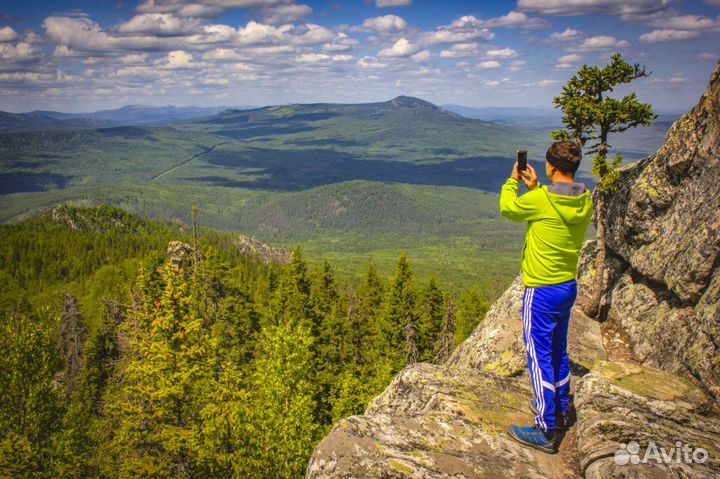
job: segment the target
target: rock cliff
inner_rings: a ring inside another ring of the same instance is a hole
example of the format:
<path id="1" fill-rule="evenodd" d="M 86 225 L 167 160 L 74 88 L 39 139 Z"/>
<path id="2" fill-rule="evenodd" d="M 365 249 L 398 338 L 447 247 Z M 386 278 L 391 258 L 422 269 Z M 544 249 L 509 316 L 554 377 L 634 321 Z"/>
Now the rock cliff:
<path id="1" fill-rule="evenodd" d="M 241 235 L 233 242 L 239 251 L 248 256 L 257 257 L 259 261 L 265 264 L 273 263 L 286 264 L 290 262 L 291 258 L 291 252 L 283 248 L 275 247 L 270 246 L 250 237 Z"/>
<path id="2" fill-rule="evenodd" d="M 549 455 L 518 445 L 504 433 L 507 424 L 532 421 L 528 401 L 532 394 L 527 376 L 520 318 L 522 283 L 519 277 L 493 306 L 477 329 L 442 366 L 420 363 L 404 368 L 380 396 L 374 398 L 363 415 L 342 419 L 318 446 L 308 466 L 306 478 L 499 478 L 720 477 L 720 246 L 720 64 L 699 104 L 671 127 L 664 145 L 656 154 L 623 169 L 620 189 L 607 198 L 608 292 L 598 319 L 585 315 L 594 275 L 595 242 L 584 245 L 578 272 L 579 294 L 571 320 L 570 351 L 575 412 L 575 422 L 562 441 L 559 454 Z"/>

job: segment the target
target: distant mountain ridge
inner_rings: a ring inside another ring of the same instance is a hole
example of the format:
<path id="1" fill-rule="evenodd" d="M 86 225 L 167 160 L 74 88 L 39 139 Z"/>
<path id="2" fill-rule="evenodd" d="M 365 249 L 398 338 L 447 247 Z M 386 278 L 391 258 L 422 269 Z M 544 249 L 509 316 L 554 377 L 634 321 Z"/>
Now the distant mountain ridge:
<path id="1" fill-rule="evenodd" d="M 414 108 L 423 107 L 482 121 L 533 127 L 560 127 L 561 111 L 552 108 L 532 107 L 476 107 L 454 104 L 437 105 L 416 97 L 401 95 L 388 101 L 361 103 L 290 103 L 264 106 L 240 105 L 231 107 L 225 106 L 176 106 L 172 105 L 158 106 L 139 104 L 131 104 L 113 109 L 106 109 L 90 112 L 70 113 L 51 110 L 39 110 L 17 113 L 0 111 L 0 131 L 37 130 L 47 128 L 55 129 L 104 127 L 117 125 L 164 124 L 211 117 L 218 114 L 227 114 L 255 110 L 278 109 L 287 107 L 324 109 L 340 106 L 361 108 L 374 105 L 405 106 Z M 661 117 L 675 120 L 681 115 L 674 112 L 662 112 Z"/>
<path id="2" fill-rule="evenodd" d="M 241 107 L 228 108 L 229 111 L 242 111 L 268 109 L 275 109 L 285 107 L 306 107 L 319 108 L 336 106 L 353 107 L 360 107 L 376 105 L 384 105 L 384 104 L 396 106 L 419 107 L 425 107 L 437 110 L 443 110 L 444 108 L 422 99 L 416 97 L 404 95 L 400 95 L 387 101 L 352 103 L 322 102 L 305 103 L 295 102 L 280 104 L 261 106 L 263 107 L 249 107 L 245 108 Z"/>
<path id="3" fill-rule="evenodd" d="M 51 130 L 95 128 L 129 125 L 147 125 L 169 123 L 211 116 L 228 109 L 226 106 L 208 107 L 198 107 L 194 106 L 180 107 L 170 105 L 157 107 L 149 105 L 126 105 L 116 109 L 105 109 L 93 112 L 70 113 L 48 110 L 37 110 L 25 113 L 13 113 L 0 111 L 0 131 L 33 131 L 46 129 Z M 244 105 L 235 108 L 245 109 L 254 107 Z"/>
<path id="4" fill-rule="evenodd" d="M 213 116 L 177 123 L 175 127 L 182 130 L 192 130 L 265 146 L 292 146 L 303 149 L 316 148 L 320 156 L 325 156 L 329 149 L 343 154 L 332 156 L 341 159 L 372 159 L 379 160 L 440 162 L 452 159 L 487 157 L 507 157 L 520 147 L 524 147 L 539 155 L 545 144 L 545 132 L 464 117 L 425 100 L 409 96 L 399 96 L 387 101 L 368 103 L 320 103 L 275 105 L 247 110 L 229 109 Z"/>
<path id="5" fill-rule="evenodd" d="M 0 132 L 7 131 L 25 131 L 48 130 L 80 129 L 89 128 L 99 128 L 113 126 L 117 124 L 112 121 L 102 119 L 95 116 L 81 116 L 64 119 L 54 118 L 41 112 L 21 113 L 10 113 L 0 111 Z"/>
<path id="6" fill-rule="evenodd" d="M 92 113 L 97 117 L 126 124 L 142 124 L 163 123 L 179 121 L 213 115 L 228 108 L 223 106 L 217 107 L 197 107 L 193 106 L 183 107 L 178 107 L 170 105 L 158 107 L 146 105 L 127 105 L 117 109 L 110 109 L 102 110 Z"/>

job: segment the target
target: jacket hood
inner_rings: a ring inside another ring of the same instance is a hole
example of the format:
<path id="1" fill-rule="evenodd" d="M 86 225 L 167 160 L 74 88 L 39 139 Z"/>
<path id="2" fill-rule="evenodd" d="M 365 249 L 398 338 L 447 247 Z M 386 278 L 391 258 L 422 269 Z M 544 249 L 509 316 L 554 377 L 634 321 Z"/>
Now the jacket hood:
<path id="1" fill-rule="evenodd" d="M 587 220 L 592 214 L 593 207 L 591 194 L 582 183 L 565 183 L 543 188 L 551 205 L 566 224 L 577 224 Z"/>

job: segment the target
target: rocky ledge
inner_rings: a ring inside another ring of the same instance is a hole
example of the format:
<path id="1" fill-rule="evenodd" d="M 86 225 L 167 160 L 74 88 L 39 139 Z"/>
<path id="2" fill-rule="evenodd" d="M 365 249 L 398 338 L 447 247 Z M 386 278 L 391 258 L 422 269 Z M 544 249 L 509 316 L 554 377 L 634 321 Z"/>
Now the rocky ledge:
<path id="1" fill-rule="evenodd" d="M 507 424 L 531 422 L 528 400 L 532 395 L 527 374 L 520 318 L 522 287 L 520 278 L 502 295 L 470 338 L 460 345 L 445 365 L 415 364 L 403 369 L 381 395 L 372 401 L 363 415 L 342 419 L 317 447 L 307 468 L 306 478 L 596 478 L 720 478 L 720 225 L 720 195 L 716 184 L 720 174 L 720 64 L 699 104 L 672 127 L 662 148 L 654 155 L 623 169 L 620 189 L 608 197 L 608 292 L 599 318 L 589 318 L 584 311 L 593 285 L 595 244 L 588 241 L 583 250 L 579 270 L 579 296 L 571 318 L 570 351 L 576 421 L 562 441 L 558 455 L 548 455 L 517 444 L 504 433 Z"/>
<path id="2" fill-rule="evenodd" d="M 291 258 L 291 252 L 283 248 L 269 246 L 251 237 L 240 235 L 237 239 L 233 241 L 234 246 L 241 252 L 246 255 L 256 257 L 264 264 L 274 263 L 285 264 L 289 263 Z"/>

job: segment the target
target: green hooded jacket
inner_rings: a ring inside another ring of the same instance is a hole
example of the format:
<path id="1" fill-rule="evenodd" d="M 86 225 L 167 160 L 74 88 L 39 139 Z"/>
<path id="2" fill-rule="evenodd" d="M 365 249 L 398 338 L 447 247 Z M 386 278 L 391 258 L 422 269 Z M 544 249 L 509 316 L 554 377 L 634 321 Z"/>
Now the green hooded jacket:
<path id="1" fill-rule="evenodd" d="M 541 185 L 518 198 L 519 182 L 511 178 L 503 185 L 500 200 L 500 213 L 506 218 L 516 222 L 527 222 L 526 236 L 522 254 L 523 281 L 526 287 L 534 287 L 564 283 L 576 279 L 578 260 L 583 241 L 592 216 L 593 208 L 592 196 L 582 183 L 556 183 L 550 186 Z"/>

